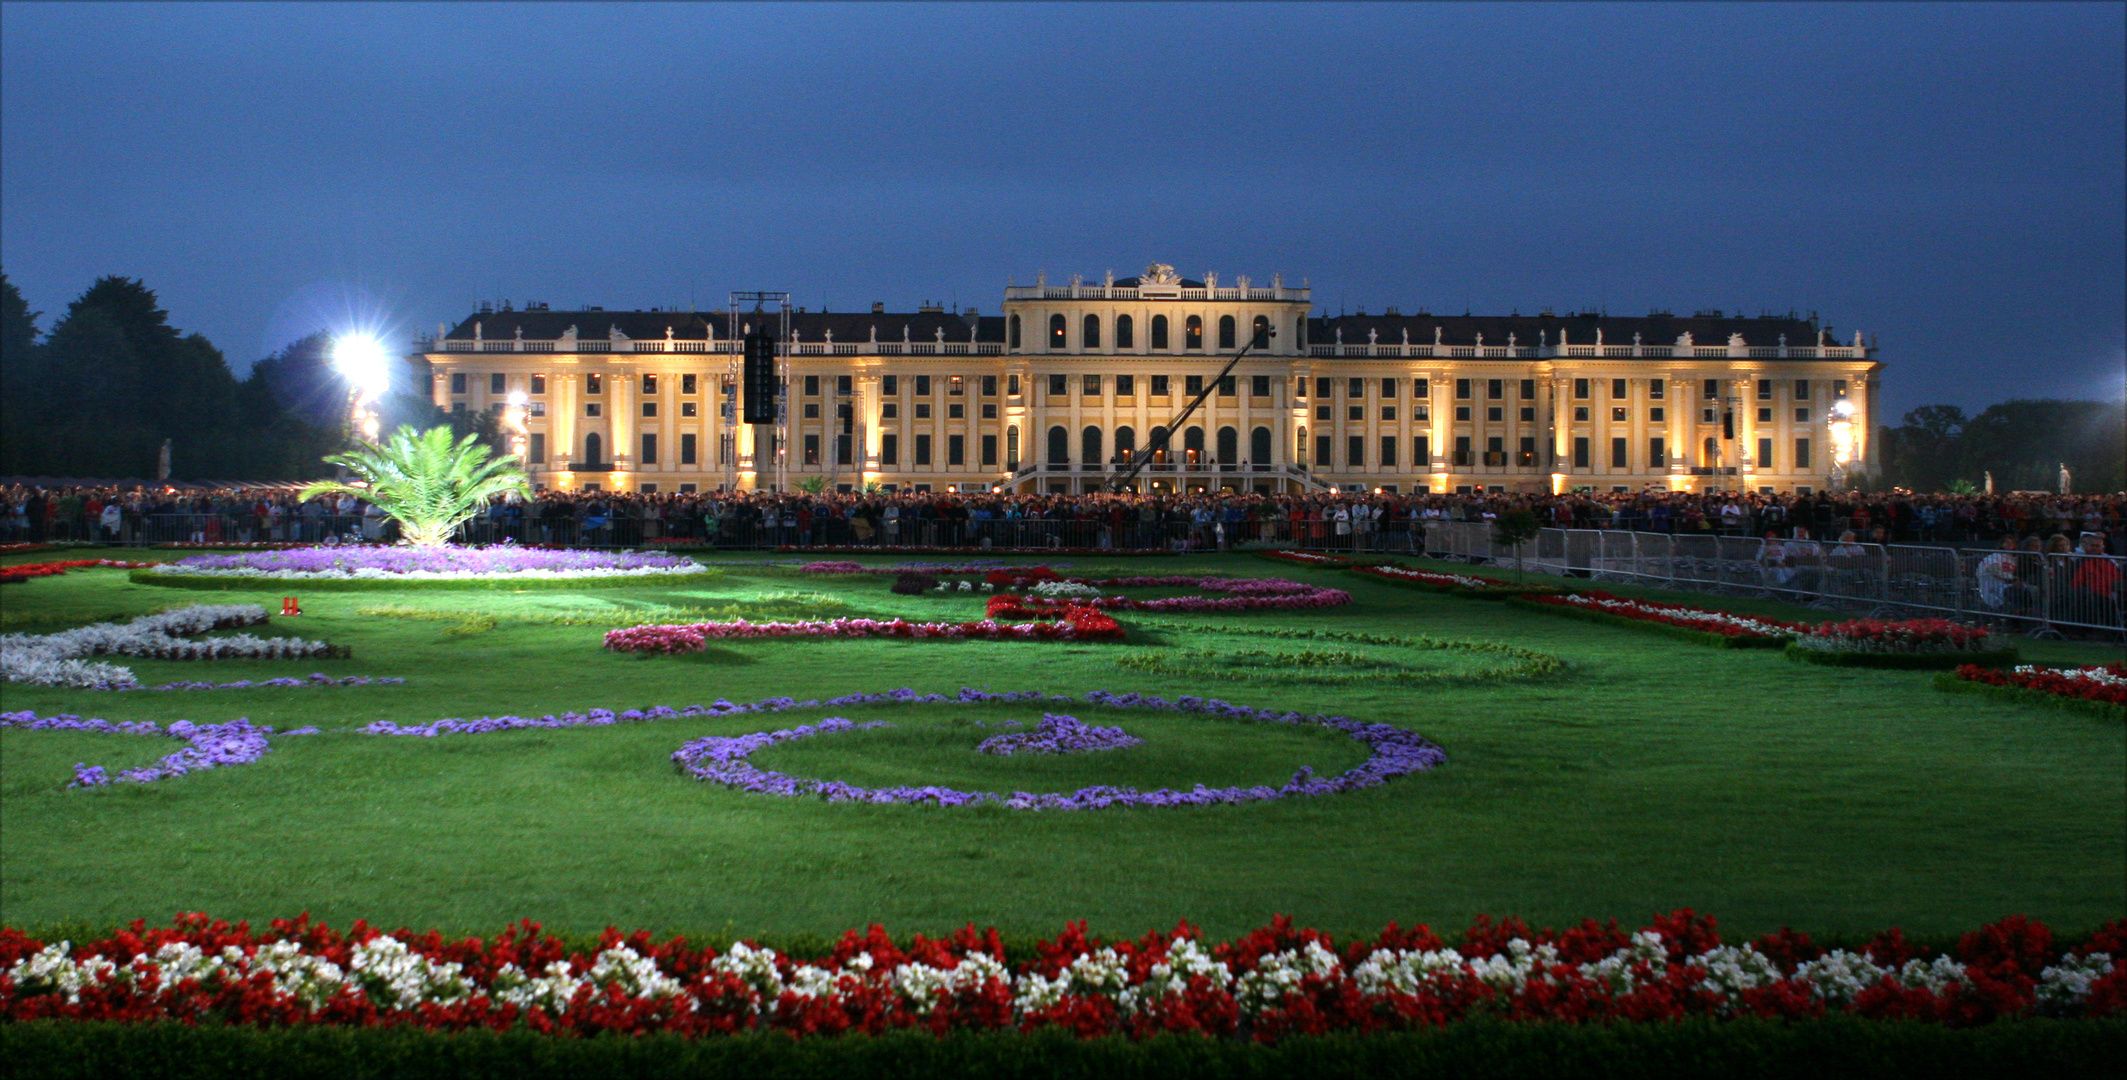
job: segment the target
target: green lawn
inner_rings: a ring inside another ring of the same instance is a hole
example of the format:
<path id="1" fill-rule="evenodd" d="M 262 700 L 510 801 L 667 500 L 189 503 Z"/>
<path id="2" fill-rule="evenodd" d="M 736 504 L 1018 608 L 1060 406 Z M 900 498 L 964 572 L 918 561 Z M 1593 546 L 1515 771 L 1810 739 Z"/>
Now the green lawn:
<path id="1" fill-rule="evenodd" d="M 0 915 L 9 925 L 166 919 L 180 909 L 257 921 L 307 910 L 321 918 L 483 933 L 525 916 L 569 932 L 622 928 L 780 936 L 831 933 L 877 920 L 899 933 L 975 923 L 1042 935 L 1082 917 L 1098 932 L 1130 935 L 1185 919 L 1227 936 L 1283 913 L 1333 932 L 1374 931 L 1391 919 L 1458 930 L 1480 911 L 1552 923 L 1697 907 L 1742 933 L 1788 926 L 1844 937 L 1896 926 L 1938 935 L 2022 911 L 2073 934 L 2127 913 L 2127 733 L 2118 722 L 1932 689 L 1932 673 L 1796 666 L 1770 651 L 1726 650 L 1238 555 L 1129 562 L 1126 573 L 1223 572 L 1330 582 L 1355 594 L 1345 609 L 1121 620 L 1137 631 L 1129 644 L 830 642 L 728 644 L 685 658 L 620 656 L 600 649 L 601 627 L 670 609 L 979 618 L 980 598 L 893 597 L 887 577 L 809 578 L 743 567 L 693 588 L 312 594 L 269 629 L 353 646 L 352 661 L 129 663 L 146 682 L 327 673 L 405 676 L 405 687 L 112 694 L 7 685 L 6 709 L 158 721 L 231 719 L 343 729 L 364 724 L 916 688 L 1193 694 L 1405 725 L 1445 747 L 1447 765 L 1356 794 L 1247 806 L 1070 814 L 841 805 L 749 795 L 686 779 L 668 758 L 685 740 L 835 716 L 893 721 L 893 728 L 825 736 L 761 752 L 761 766 L 860 783 L 1064 790 L 1087 784 L 1278 783 L 1303 764 L 1334 773 L 1360 760 L 1363 749 L 1332 733 L 1140 712 L 1047 706 L 1145 737 L 1145 746 L 1067 759 L 995 759 L 972 751 L 1004 719 L 1038 720 L 1042 707 L 891 706 L 478 736 L 384 739 L 338 732 L 280 741 L 260 763 L 142 787 L 65 791 L 75 761 L 124 768 L 175 750 L 173 740 L 50 732 L 0 732 Z M 300 587 L 204 594 L 129 584 L 121 571 L 80 571 L 5 588 L 5 629 L 37 632 L 174 605 L 277 600 Z M 1151 649 L 1217 653 L 1347 649 L 1340 672 L 1407 669 L 1451 676 L 1429 685 L 1202 679 L 1117 666 L 1118 656 Z M 1562 657 L 1565 675 L 1504 685 L 1453 680 L 1472 663 L 1452 655 L 1222 632 L 1266 626 L 1497 641 Z M 2063 663 L 2117 659 L 2116 648 L 2030 642 L 2026 657 Z M 1807 619 L 1821 613 L 1737 599 L 1727 609 Z"/>

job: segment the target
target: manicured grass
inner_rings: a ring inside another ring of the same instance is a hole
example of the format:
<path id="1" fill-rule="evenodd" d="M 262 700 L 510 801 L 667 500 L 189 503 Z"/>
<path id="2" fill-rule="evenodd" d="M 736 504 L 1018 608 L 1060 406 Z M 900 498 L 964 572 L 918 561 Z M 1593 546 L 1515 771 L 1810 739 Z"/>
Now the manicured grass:
<path id="1" fill-rule="evenodd" d="M 1748 934 L 1790 925 L 1822 935 L 1955 932 L 2018 911 L 2078 933 L 2127 911 L 2127 728 L 2099 718 L 1932 688 L 1933 673 L 1798 666 L 1761 650 L 1713 650 L 1630 631 L 1238 555 L 1161 560 L 1157 572 L 1291 577 L 1351 590 L 1357 603 L 1339 609 L 1151 619 L 1162 627 L 1122 645 L 880 641 L 722 644 L 699 656 L 618 656 L 599 649 L 600 629 L 640 614 L 759 606 L 771 612 L 977 619 L 982 600 L 891 596 L 891 576 L 815 577 L 729 565 L 723 579 L 683 587 L 478 593 L 316 593 L 267 629 L 353 646 L 351 661 L 129 663 L 146 682 L 324 673 L 406 676 L 405 687 L 113 694 L 8 685 L 5 708 L 125 719 L 359 724 L 917 688 L 1190 694 L 1396 723 L 1444 746 L 1446 766 L 1351 795 L 1248 806 L 1058 814 L 840 805 L 748 795 L 684 778 L 668 757 L 685 740 L 839 715 L 895 720 L 897 729 L 825 737 L 763 753 L 762 765 L 861 782 L 1003 783 L 1018 769 L 1052 783 L 1279 780 L 1303 763 L 1330 773 L 1355 759 L 1341 740 L 1212 720 L 1050 706 L 1151 740 L 1108 761 L 976 761 L 974 719 L 1037 718 L 1041 708 L 884 707 L 482 736 L 384 739 L 340 733 L 280 741 L 261 763 L 144 787 L 65 791 L 73 762 L 128 766 L 176 749 L 175 741 L 48 732 L 0 732 L 0 908 L 8 925 L 165 919 L 179 909 L 257 920 L 295 913 L 473 933 L 526 916 L 572 932 L 618 927 L 754 935 L 830 934 L 877 919 L 898 933 L 976 923 L 1043 935 L 1082 917 L 1099 933 L 1132 934 L 1185 919 L 1227 936 L 1283 913 L 1332 931 L 1375 930 L 1390 919 L 1458 929 L 1479 911 L 1559 924 L 1589 916 L 1627 921 L 1688 904 Z M 1304 651 L 1336 644 L 1217 632 L 1272 625 L 1499 641 L 1563 657 L 1568 673 L 1548 680 L 1413 687 L 1198 680 L 1116 667 L 1116 657 L 1144 649 Z M 196 601 L 104 569 L 6 587 L 6 630 L 39 631 Z M 1791 620 L 1824 616 L 1787 604 L 1612 589 Z M 2116 660 L 2117 648 L 2026 641 L 2027 663 Z M 269 608 L 295 589 L 276 582 L 256 594 Z"/>

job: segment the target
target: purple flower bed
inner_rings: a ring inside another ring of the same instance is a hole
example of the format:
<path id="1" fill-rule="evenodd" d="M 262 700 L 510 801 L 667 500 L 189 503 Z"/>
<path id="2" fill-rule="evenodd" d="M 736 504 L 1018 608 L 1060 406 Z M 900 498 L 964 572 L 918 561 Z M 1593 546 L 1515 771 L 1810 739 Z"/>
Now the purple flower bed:
<path id="1" fill-rule="evenodd" d="M 180 719 L 165 729 L 152 722 L 113 722 L 101 719 L 85 719 L 69 714 L 40 718 L 30 711 L 10 713 L 0 713 L 0 727 L 27 730 L 66 730 L 113 734 L 164 736 L 185 740 L 185 748 L 160 759 L 155 765 L 124 770 L 112 777 L 104 767 L 76 763 L 74 780 L 68 787 L 95 787 L 114 783 L 149 783 L 207 769 L 253 763 L 269 751 L 274 728 L 253 724 L 242 718 L 222 724 L 197 725 Z M 285 736 L 317 734 L 317 727 L 303 727 L 280 733 Z"/>
<path id="2" fill-rule="evenodd" d="M 540 549 L 509 546 L 479 547 L 355 547 L 315 546 L 278 551 L 260 551 L 193 556 L 162 566 L 160 573 L 179 575 L 257 577 L 285 579 L 378 577 L 451 578 L 505 575 L 570 576 L 650 575 L 700 572 L 703 567 L 688 558 L 662 553 Z"/>
<path id="3" fill-rule="evenodd" d="M 284 677 L 265 680 L 239 680 L 223 683 L 203 681 L 179 681 L 148 688 L 119 688 L 124 689 L 149 689 L 157 691 L 224 690 L 234 689 L 388 685 L 404 685 L 405 679 L 401 677 L 352 676 L 337 678 L 321 673 L 313 673 L 307 678 Z"/>
<path id="4" fill-rule="evenodd" d="M 1141 744 L 1143 740 L 1128 734 L 1119 727 L 1088 726 L 1071 715 L 1046 714 L 1033 731 L 998 735 L 982 741 L 976 749 L 980 752 L 998 755 L 1012 755 L 1016 753 L 1064 754 L 1120 749 Z"/>

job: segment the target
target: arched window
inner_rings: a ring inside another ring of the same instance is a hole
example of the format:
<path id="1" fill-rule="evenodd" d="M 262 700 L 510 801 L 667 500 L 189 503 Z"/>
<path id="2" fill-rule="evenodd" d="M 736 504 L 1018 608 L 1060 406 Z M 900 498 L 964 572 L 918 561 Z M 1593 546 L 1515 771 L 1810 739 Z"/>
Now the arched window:
<path id="1" fill-rule="evenodd" d="M 1269 464 L 1273 459 L 1273 438 L 1271 430 L 1263 425 L 1253 428 L 1251 435 L 1250 461 L 1257 465 Z"/>
<path id="2" fill-rule="evenodd" d="M 1021 317 L 1017 314 L 1012 314 L 1009 320 L 1008 325 L 1009 347 L 1015 350 L 1020 349 L 1022 340 L 1021 325 Z"/>
<path id="3" fill-rule="evenodd" d="M 1147 445 L 1154 448 L 1153 453 L 1153 464 L 1164 464 L 1170 461 L 1170 448 L 1168 444 L 1168 430 L 1163 426 L 1155 426 L 1151 431 L 1150 438 Z"/>
<path id="4" fill-rule="evenodd" d="M 1239 459 L 1237 430 L 1230 426 L 1222 426 L 1217 433 L 1217 461 L 1222 464 L 1234 463 Z"/>
<path id="5" fill-rule="evenodd" d="M 1101 332 L 1100 321 L 1098 315 L 1088 314 L 1083 319 L 1082 337 L 1081 348 L 1090 350 L 1100 347 Z"/>
<path id="6" fill-rule="evenodd" d="M 1136 449 L 1134 430 L 1131 426 L 1121 426 L 1116 429 L 1114 440 L 1116 457 L 1118 462 L 1126 462 L 1134 456 Z"/>
<path id="7" fill-rule="evenodd" d="M 1117 316 L 1115 324 L 1115 347 L 1119 349 L 1127 349 L 1134 348 L 1134 324 L 1132 316 L 1125 314 Z"/>
<path id="8" fill-rule="evenodd" d="M 602 438 L 597 432 L 587 433 L 584 440 L 584 456 L 585 468 L 591 468 L 601 463 L 602 455 Z"/>
<path id="9" fill-rule="evenodd" d="M 1006 434 L 1006 460 L 1008 469 L 1015 472 L 1020 468 L 1020 430 L 1016 425 L 1008 428 Z"/>
<path id="10" fill-rule="evenodd" d="M 1048 434 L 1048 463 L 1053 464 L 1063 464 L 1069 461 L 1068 430 L 1061 426 L 1052 426 Z"/>
<path id="11" fill-rule="evenodd" d="M 1049 322 L 1049 334 L 1048 347 L 1053 350 L 1063 350 L 1066 346 L 1066 319 L 1061 313 L 1051 315 Z"/>
<path id="12" fill-rule="evenodd" d="M 1190 464 L 1196 464 L 1202 462 L 1204 455 L 1205 439 L 1203 429 L 1199 427 L 1191 427 L 1184 432 L 1184 460 Z"/>
<path id="13" fill-rule="evenodd" d="M 1082 432 L 1082 445 L 1081 462 L 1088 464 L 1097 464 L 1103 462 L 1103 432 L 1098 426 L 1086 426 Z"/>
<path id="14" fill-rule="evenodd" d="M 1185 324 L 1185 348 L 1191 350 L 1201 350 L 1203 346 L 1203 328 L 1202 319 L 1198 316 L 1192 315 L 1187 317 Z"/>
<path id="15" fill-rule="evenodd" d="M 1164 350 L 1170 348 L 1169 337 L 1169 321 L 1167 316 L 1160 314 L 1153 317 L 1151 325 L 1151 333 L 1150 348 L 1157 350 Z"/>
<path id="16" fill-rule="evenodd" d="M 1303 425 L 1296 428 L 1297 446 L 1297 463 L 1303 469 L 1309 466 L 1307 428 Z"/>
<path id="17" fill-rule="evenodd" d="M 1702 463 L 1708 466 L 1712 466 L 1718 461 L 1719 453 L 1718 443 L 1715 437 L 1709 436 L 1704 439 L 1704 455 Z"/>
<path id="18" fill-rule="evenodd" d="M 1219 325 L 1219 347 L 1223 349 L 1230 349 L 1236 346 L 1236 322 L 1233 316 L 1229 315 L 1220 316 Z"/>
<path id="19" fill-rule="evenodd" d="M 1265 316 L 1259 315 L 1254 318 L 1252 326 L 1252 344 L 1255 349 L 1268 349 L 1270 345 L 1270 320 Z"/>

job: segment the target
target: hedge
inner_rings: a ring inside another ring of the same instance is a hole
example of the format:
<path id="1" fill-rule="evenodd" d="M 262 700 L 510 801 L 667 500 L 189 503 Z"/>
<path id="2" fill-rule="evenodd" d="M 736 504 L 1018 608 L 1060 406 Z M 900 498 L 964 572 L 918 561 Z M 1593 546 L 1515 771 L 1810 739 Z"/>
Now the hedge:
<path id="1" fill-rule="evenodd" d="M 1938 674 L 1935 681 L 1936 688 L 1947 692 L 1977 694 L 2027 704 L 2086 713 L 2113 720 L 2127 720 L 2127 706 L 2093 699 L 2076 697 L 2017 686 L 2002 686 L 1961 678 L 1953 671 Z"/>
<path id="2" fill-rule="evenodd" d="M 1737 649 L 1750 648 L 1782 648 L 1789 642 L 1789 638 L 1748 635 L 1724 635 L 1665 623 L 1636 619 L 1596 610 L 1563 604 L 1548 604 L 1517 598 L 1509 598 L 1507 602 L 1516 606 L 1586 621 L 1624 627 L 1645 632 L 1657 633 L 1717 648 Z"/>
<path id="3" fill-rule="evenodd" d="M 723 569 L 704 567 L 684 574 L 520 579 L 485 578 L 400 580 L 357 578 L 290 579 L 255 577 L 230 577 L 172 574 L 154 570 L 130 570 L 129 580 L 137 584 L 201 591 L 252 591 L 282 593 L 431 590 L 450 591 L 572 589 L 695 585 L 723 577 Z"/>
<path id="4" fill-rule="evenodd" d="M 1784 653 L 1790 660 L 1832 666 L 1871 667 L 1897 669 L 1943 669 L 1968 664 L 1985 667 L 2001 667 L 2013 665 L 2019 658 L 2015 647 L 1985 652 L 1901 653 L 1884 653 L 1814 649 L 1802 647 L 1799 643 L 1790 643 Z"/>

